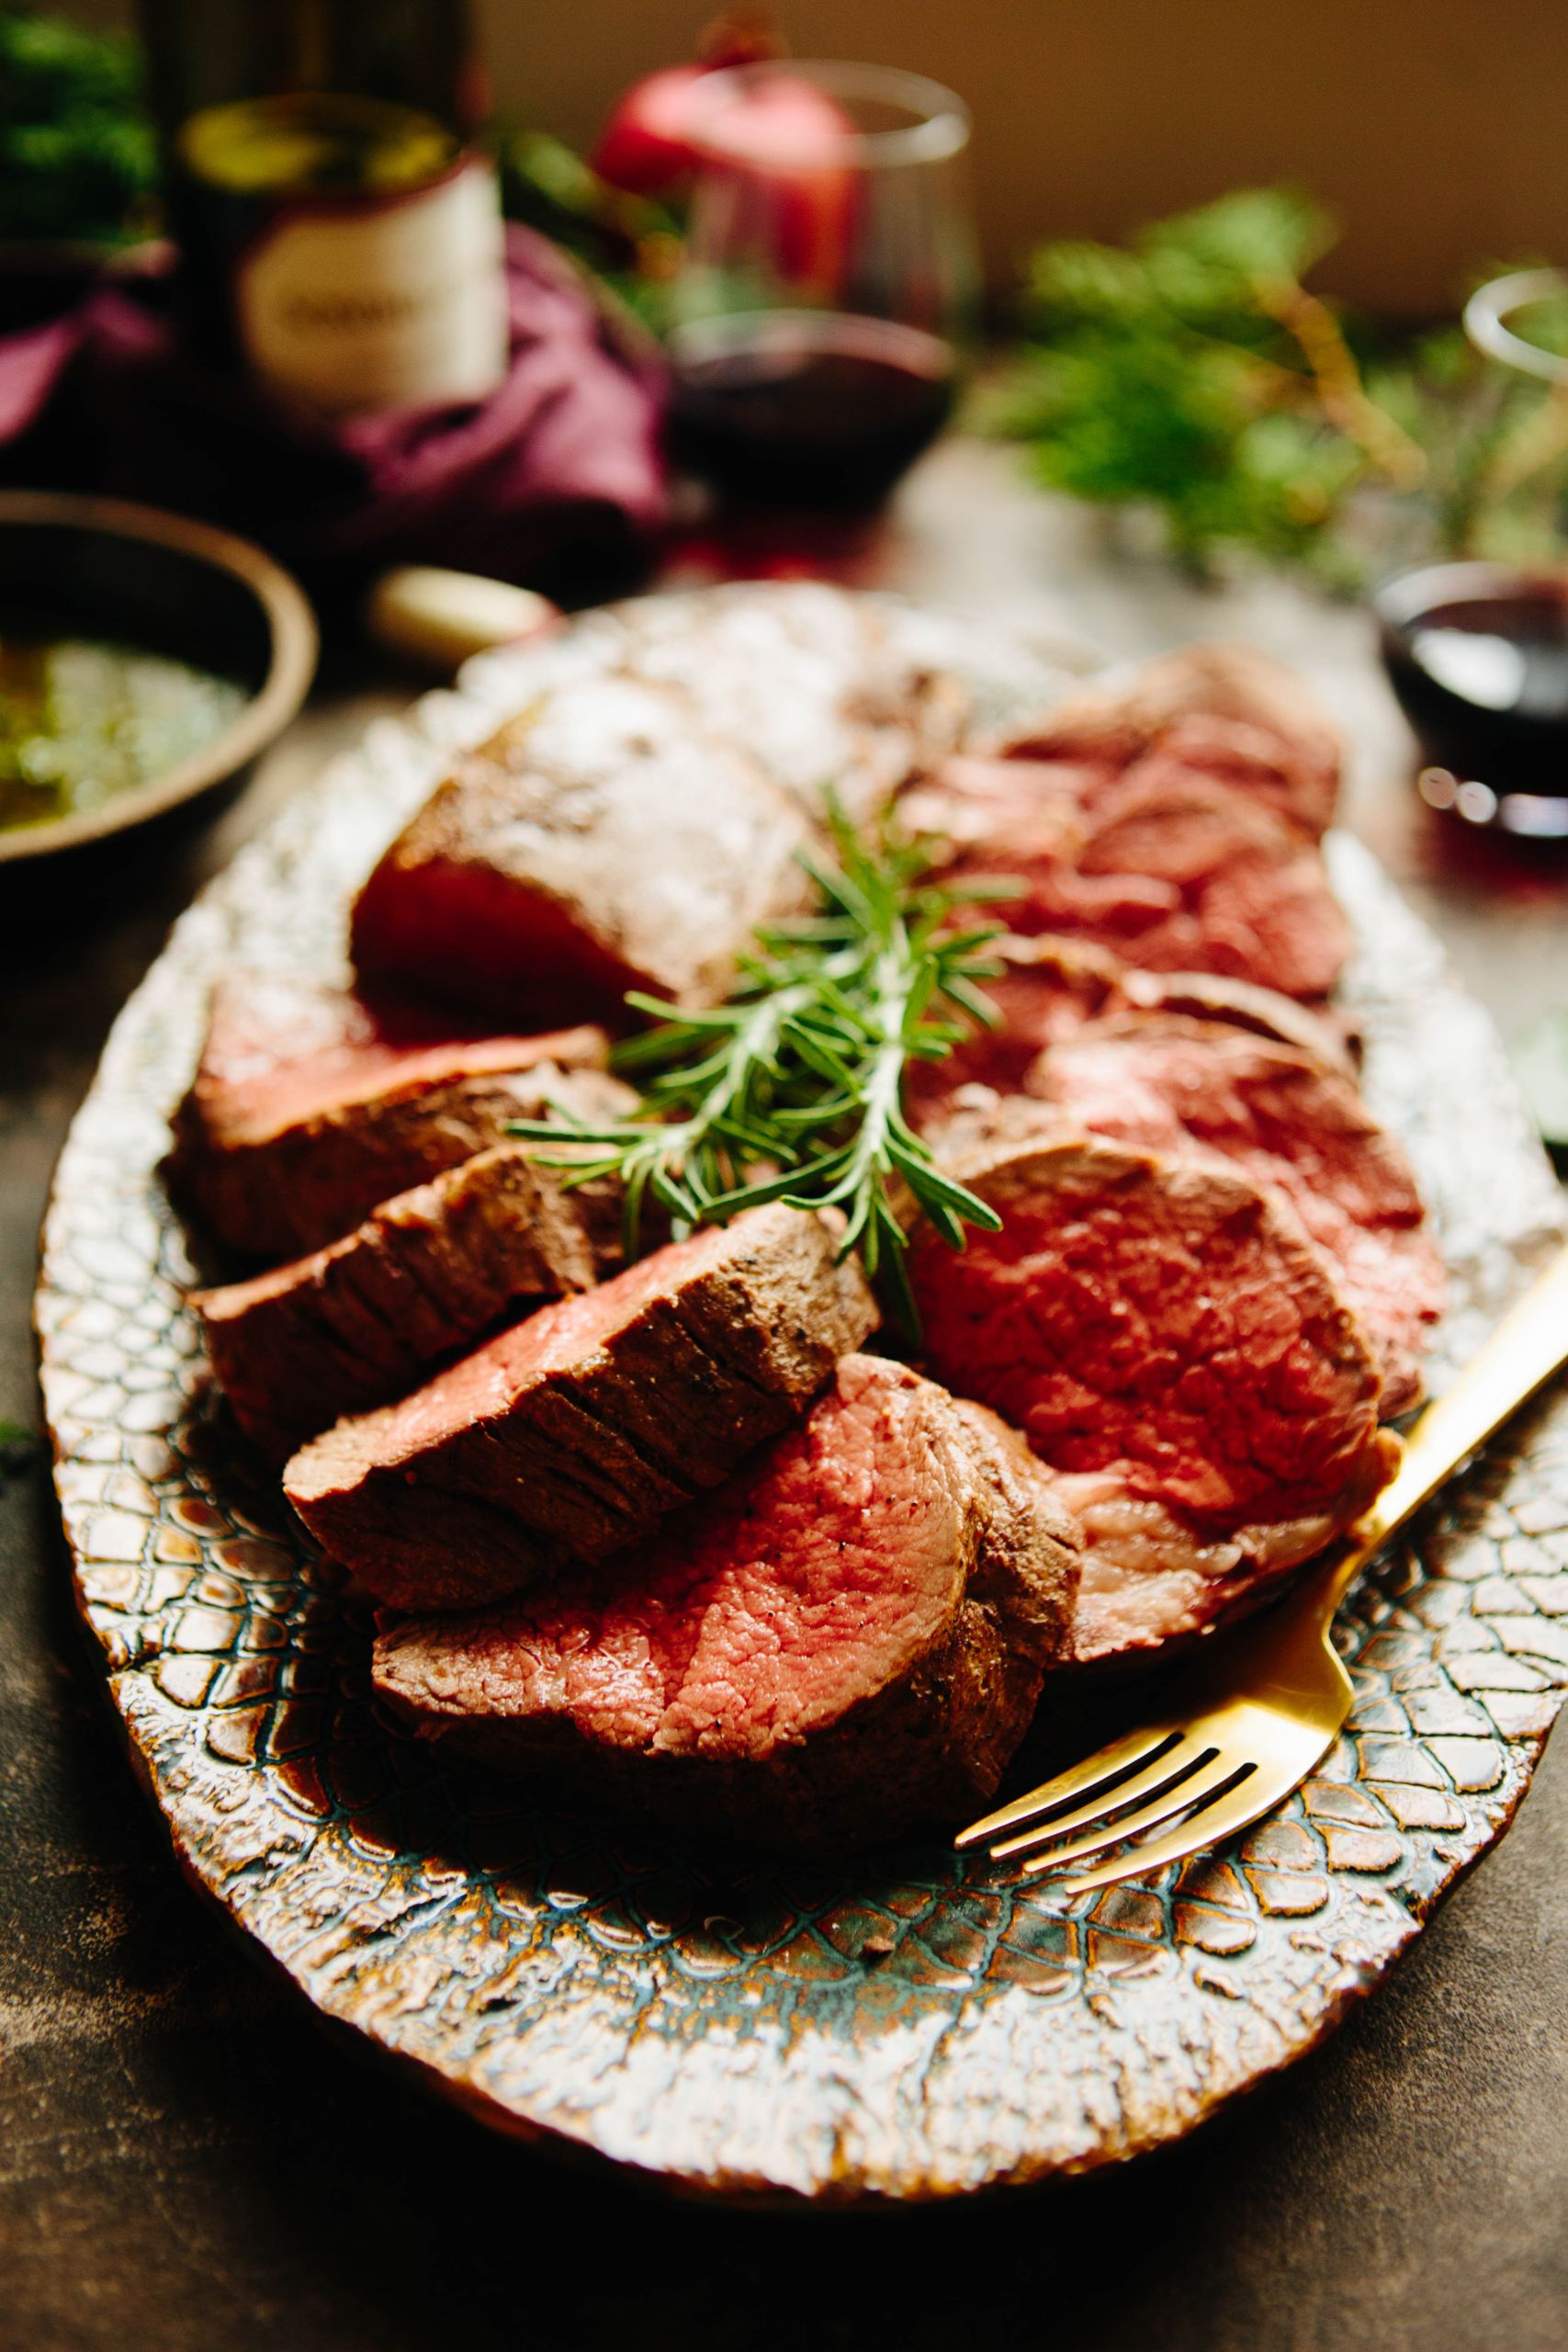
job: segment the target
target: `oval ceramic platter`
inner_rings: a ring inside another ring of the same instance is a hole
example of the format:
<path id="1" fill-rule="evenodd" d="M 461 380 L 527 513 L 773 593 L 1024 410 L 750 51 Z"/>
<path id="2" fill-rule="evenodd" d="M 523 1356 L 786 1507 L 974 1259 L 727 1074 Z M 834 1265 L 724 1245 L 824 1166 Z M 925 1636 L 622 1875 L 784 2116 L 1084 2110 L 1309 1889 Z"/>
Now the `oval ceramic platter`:
<path id="1" fill-rule="evenodd" d="M 491 655 L 331 770 L 191 908 L 118 1022 L 59 1166 L 38 1302 L 43 1384 L 77 1589 L 133 1749 L 185 1864 L 330 2017 L 355 2028 L 498 2127 L 570 2143 L 685 2186 L 730 2196 L 919 2199 L 1096 2165 L 1165 2141 L 1317 2041 L 1390 1966 L 1444 1893 L 1503 1831 L 1521 1797 L 1568 1682 L 1568 1392 L 1542 1404 L 1364 1581 L 1339 1626 L 1359 1696 L 1349 1726 L 1314 1780 L 1237 1846 L 1144 1883 L 1083 1896 L 950 1849 L 939 1835 L 839 1866 L 734 1871 L 504 1782 L 455 1777 L 380 1719 L 368 1692 L 369 1613 L 286 1516 L 274 1476 L 245 1453 L 212 1396 L 186 1293 L 193 1272 L 157 1176 L 169 1113 L 191 1077 L 212 977 L 235 965 L 337 969 L 347 895 L 432 782 L 448 748 L 529 698 L 551 661 L 599 660 L 617 624 L 600 616 L 546 654 Z M 1454 1302 L 1438 1360 L 1459 1360 L 1559 1238 L 1560 1202 L 1489 1025 L 1366 852 L 1336 840 L 1333 870 L 1360 941 L 1348 995 L 1367 1033 L 1367 1092 L 1413 1149 L 1452 1269 Z M 993 698 L 1040 696 L 1049 679 L 1030 658 L 910 614 Z M 640 608 L 679 628 L 677 599 Z"/>

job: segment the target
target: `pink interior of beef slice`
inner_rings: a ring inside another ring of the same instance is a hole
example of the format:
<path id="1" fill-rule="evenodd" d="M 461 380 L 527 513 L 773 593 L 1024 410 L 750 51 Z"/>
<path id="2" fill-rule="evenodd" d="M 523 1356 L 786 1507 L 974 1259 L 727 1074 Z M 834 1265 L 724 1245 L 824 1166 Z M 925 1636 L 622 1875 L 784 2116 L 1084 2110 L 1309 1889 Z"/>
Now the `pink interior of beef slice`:
<path id="1" fill-rule="evenodd" d="M 800 1847 L 890 1832 L 920 1820 L 954 1816 L 987 1802 L 1031 1717 L 1045 1668 L 1067 1645 L 1077 1569 L 1074 1538 L 1043 1476 L 1014 1435 L 902 1366 L 851 1354 L 802 1426 L 765 1446 L 718 1493 L 682 1513 L 630 1563 L 611 1562 L 496 1609 L 393 1624 L 377 1642 L 376 1686 L 424 1735 L 482 1760 L 544 1770 L 693 1829 Z"/>
<path id="2" fill-rule="evenodd" d="M 1339 734 L 1303 680 L 1286 665 L 1249 645 L 1215 643 L 1191 646 L 1147 663 L 1124 683 L 1089 687 L 1063 701 L 1043 723 L 1012 738 L 1006 749 L 1027 759 L 1080 763 L 1117 773 L 1152 752 L 1234 784 L 1271 804 L 1316 839 L 1333 820 L 1344 760 Z"/>
<path id="3" fill-rule="evenodd" d="M 1292 821 L 1235 786 L 1154 754 L 1112 777 L 1079 763 L 958 759 L 901 804 L 914 829 L 944 836 L 953 846 L 944 870 L 970 881 L 993 874 L 1016 877 L 1022 894 L 998 901 L 1013 931 L 1090 939 L 1135 967 L 1165 972 L 1210 972 L 1311 1001 L 1327 995 L 1349 955 L 1349 932 L 1315 846 Z"/>
<path id="4" fill-rule="evenodd" d="M 680 695 L 639 681 L 610 677 L 567 683 L 464 756 L 376 866 L 352 912 L 352 950 L 361 973 L 512 1019 L 588 1017 L 625 1022 L 624 994 L 636 989 L 694 1005 L 717 1002 L 730 989 L 737 957 L 760 924 L 807 907 L 810 888 L 797 859 L 812 831 L 805 814 L 741 743 L 702 730 Z"/>
<path id="5" fill-rule="evenodd" d="M 284 1488 L 311 1532 L 379 1599 L 409 1609 L 461 1606 L 522 1589 L 562 1556 L 600 1557 L 645 1535 L 661 1515 L 723 1480 L 753 1446 L 789 1424 L 876 1324 L 876 1308 L 856 1261 L 837 1260 L 835 1238 L 816 1216 L 772 1204 L 653 1253 L 595 1289 L 545 1308 L 459 1361 L 398 1404 L 342 1421 L 294 1455 Z"/>
<path id="6" fill-rule="evenodd" d="M 972 1231 L 961 1254 L 924 1229 L 913 1238 L 911 1272 L 932 1374 L 997 1410 L 1024 1433 L 1087 1531 L 1077 1654 L 1088 1661 L 1201 1629 L 1261 1582 L 1311 1555 L 1358 1516 L 1386 1478 L 1393 1444 L 1379 1433 L 1380 1377 L 1371 1344 L 1297 1221 L 1241 1176 L 1092 1141 L 1017 1148 L 963 1166 L 962 1173 L 1003 1219 L 997 1233 Z"/>
<path id="7" fill-rule="evenodd" d="M 595 1281 L 595 1250 L 573 1195 L 530 1160 L 526 1146 L 500 1145 L 381 1204 L 355 1230 L 318 1251 L 252 1278 L 196 1295 L 212 1369 L 240 1424 L 255 1442 L 280 1458 L 343 1416 L 377 1407 L 408 1391 L 437 1365 L 529 1305 L 586 1289 Z"/>
<path id="8" fill-rule="evenodd" d="M 1030 1074 L 1029 1086 L 1068 1128 L 1082 1127 L 1139 1148 L 1189 1158 L 1195 1151 L 1230 1161 L 1258 1185 L 1280 1192 L 1335 1267 L 1342 1291 L 1377 1348 L 1383 1378 L 1382 1412 L 1392 1418 L 1420 1400 L 1419 1359 L 1442 1308 L 1444 1269 L 1404 1150 L 1376 1121 L 1351 1083 L 1291 1046 L 1182 1016 L 1143 1015 L 1081 1032 L 1046 1052 Z"/>
<path id="9" fill-rule="evenodd" d="M 400 1001 L 256 974 L 233 976 L 217 988 L 197 1076 L 175 1119 L 171 1182 L 215 1239 L 251 1260 L 290 1259 L 340 1237 L 388 1198 L 506 1138 L 508 1123 L 561 1100 L 589 1116 L 617 1115 L 634 1098 L 603 1071 L 609 1041 L 591 1024 L 532 1036 L 484 1035 Z"/>

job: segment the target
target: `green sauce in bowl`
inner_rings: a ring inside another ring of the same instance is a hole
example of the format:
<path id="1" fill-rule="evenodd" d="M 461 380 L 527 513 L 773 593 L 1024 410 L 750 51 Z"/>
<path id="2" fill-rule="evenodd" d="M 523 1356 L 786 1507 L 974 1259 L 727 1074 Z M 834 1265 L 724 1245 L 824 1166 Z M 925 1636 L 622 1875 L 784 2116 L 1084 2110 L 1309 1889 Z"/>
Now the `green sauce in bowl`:
<path id="1" fill-rule="evenodd" d="M 133 646 L 85 638 L 32 639 L 8 631 L 0 636 L 0 830 L 21 828 L 94 812 L 119 794 L 152 782 L 207 747 L 235 721 L 249 698 L 243 686 L 221 676 Z"/>

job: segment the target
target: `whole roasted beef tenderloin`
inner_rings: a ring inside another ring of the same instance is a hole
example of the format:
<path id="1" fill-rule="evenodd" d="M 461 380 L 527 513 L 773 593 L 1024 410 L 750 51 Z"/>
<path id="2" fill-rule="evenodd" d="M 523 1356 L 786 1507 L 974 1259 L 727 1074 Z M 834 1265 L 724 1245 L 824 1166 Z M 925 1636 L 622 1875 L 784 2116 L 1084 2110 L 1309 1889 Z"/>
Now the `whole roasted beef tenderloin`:
<path id="1" fill-rule="evenodd" d="M 572 1787 L 703 1837 L 809 1851 L 963 1815 L 987 1803 L 1032 1718 L 1044 1674 L 1068 1644 L 1077 1564 L 1074 1534 L 1025 1446 L 992 1417 L 891 1362 L 851 1354 L 802 1426 L 770 1442 L 715 1495 L 677 1516 L 633 1562 L 612 1561 L 486 1611 L 393 1623 L 376 1644 L 375 1685 L 419 1734 L 454 1755 L 547 1776 L 552 1792 Z"/>
<path id="2" fill-rule="evenodd" d="M 608 1038 L 592 1025 L 528 1036 L 479 1034 L 406 1002 L 259 973 L 233 976 L 218 985 L 197 1075 L 174 1120 L 175 1147 L 166 1166 L 172 1191 L 213 1239 L 242 1257 L 273 1262 L 313 1250 L 351 1230 L 378 1204 L 507 1138 L 510 1122 L 546 1111 L 554 1099 L 591 1117 L 620 1116 L 636 1097 L 604 1073 Z"/>
<path id="3" fill-rule="evenodd" d="M 595 1289 L 544 1308 L 451 1366 L 400 1403 L 339 1422 L 293 1456 L 284 1490 L 313 1535 L 380 1600 L 412 1610 L 463 1606 L 524 1589 L 566 1557 L 598 1558 L 643 1537 L 665 1513 L 721 1482 L 754 1446 L 789 1425 L 830 1378 L 836 1359 L 858 1346 L 876 1325 L 876 1307 L 856 1261 L 837 1257 L 837 1239 L 821 1219 L 770 1204 L 653 1253 Z"/>
<path id="4" fill-rule="evenodd" d="M 597 1274 L 593 1241 L 570 1193 L 530 1159 L 525 1145 L 500 1145 L 383 1204 L 353 1231 L 315 1252 L 246 1280 L 194 1295 L 214 1374 L 243 1430 L 265 1450 L 282 1458 L 341 1417 L 385 1404 L 416 1385 L 442 1363 L 534 1306 L 591 1287 Z"/>
<path id="5" fill-rule="evenodd" d="M 1203 1629 L 1314 1554 L 1357 1518 L 1387 1477 L 1394 1450 L 1379 1430 L 1380 1375 L 1372 1344 L 1295 1218 L 1235 1173 L 1089 1141 L 1015 1148 L 958 1164 L 964 1178 L 1002 1219 L 998 1232 L 972 1231 L 960 1253 L 925 1228 L 914 1235 L 910 1268 L 931 1372 L 953 1389 L 988 1404 L 1025 1434 L 1084 1534 L 1084 1560 L 1074 1649 L 1083 1662 L 1128 1655 Z"/>
<path id="6" fill-rule="evenodd" d="M 377 865 L 352 910 L 352 947 L 361 975 L 515 1021 L 589 1017 L 626 1023 L 625 995 L 635 989 L 693 1006 L 716 1003 L 729 991 L 739 956 L 761 924 L 807 909 L 812 889 L 798 857 L 813 831 L 805 812 L 739 741 L 704 731 L 679 694 L 635 679 L 592 677 L 560 684 L 457 763 Z"/>

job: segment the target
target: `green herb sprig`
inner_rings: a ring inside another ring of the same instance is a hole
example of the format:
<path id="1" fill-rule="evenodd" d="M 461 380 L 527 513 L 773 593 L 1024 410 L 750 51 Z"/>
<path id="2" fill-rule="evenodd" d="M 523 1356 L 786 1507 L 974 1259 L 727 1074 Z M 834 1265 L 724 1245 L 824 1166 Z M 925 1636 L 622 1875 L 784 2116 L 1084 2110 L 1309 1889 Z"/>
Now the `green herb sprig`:
<path id="1" fill-rule="evenodd" d="M 638 1249 L 646 1204 L 657 1203 L 681 1232 L 775 1199 L 806 1210 L 838 1209 L 846 1217 L 840 1255 L 856 1250 L 897 1319 L 912 1337 L 919 1325 L 904 1260 L 910 1207 L 919 1210 L 953 1247 L 963 1248 L 966 1224 L 995 1229 L 996 1213 L 938 1166 L 901 1110 L 903 1075 L 911 1061 L 942 1059 L 975 1023 L 992 1025 L 997 1014 L 977 984 L 999 969 L 983 952 L 1001 925 L 954 928 L 954 912 L 973 892 L 927 883 L 930 851 L 889 832 L 866 842 L 835 807 L 829 817 L 837 865 L 805 860 L 822 900 L 815 917 L 761 932 L 729 1001 L 712 1011 L 689 1011 L 638 993 L 626 1001 L 658 1024 L 617 1048 L 615 1065 L 642 1086 L 645 1109 L 638 1118 L 594 1126 L 568 1114 L 515 1123 L 513 1132 L 557 1149 L 535 1155 L 573 1185 L 613 1176 L 622 1183 L 627 1254 Z"/>

